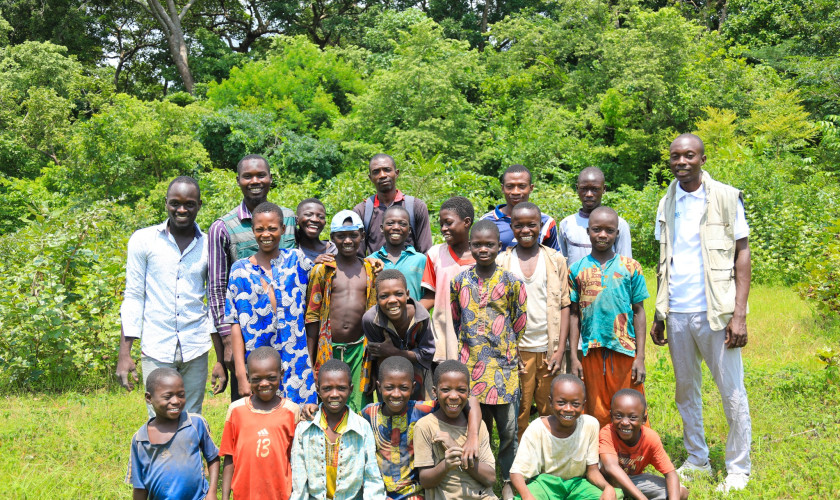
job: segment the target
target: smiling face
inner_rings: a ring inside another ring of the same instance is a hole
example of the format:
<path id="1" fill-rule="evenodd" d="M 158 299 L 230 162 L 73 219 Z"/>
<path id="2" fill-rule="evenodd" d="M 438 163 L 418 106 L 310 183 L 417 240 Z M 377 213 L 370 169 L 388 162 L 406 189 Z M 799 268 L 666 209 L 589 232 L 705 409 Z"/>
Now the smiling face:
<path id="1" fill-rule="evenodd" d="M 166 209 L 168 213 L 170 227 L 182 230 L 193 227 L 197 215 L 202 205 L 198 189 L 195 185 L 184 182 L 179 182 L 172 185 L 167 192 L 166 201 Z"/>
<path id="2" fill-rule="evenodd" d="M 377 303 L 380 310 L 392 321 L 397 321 L 402 319 L 406 312 L 406 306 L 409 295 L 405 285 L 397 279 L 387 279 L 379 282 L 376 287 L 377 293 Z"/>
<path id="3" fill-rule="evenodd" d="M 156 417 L 162 420 L 178 420 L 185 404 L 186 396 L 183 382 L 180 377 L 170 376 L 159 380 L 156 386 L 153 394 L 146 393 L 145 398 L 147 403 L 151 405 L 155 413 Z"/>
<path id="4" fill-rule="evenodd" d="M 669 161 L 670 168 L 674 176 L 684 190 L 688 192 L 695 192 L 701 185 L 702 168 L 706 161 L 703 144 L 700 140 L 695 137 L 689 136 L 680 136 L 670 144 Z"/>
<path id="5" fill-rule="evenodd" d="M 363 240 L 363 232 L 359 230 L 351 230 L 349 231 L 338 231 L 331 233 L 330 237 L 332 242 L 336 245 L 339 254 L 345 257 L 352 257 L 356 254 Z"/>
<path id="6" fill-rule="evenodd" d="M 271 254 L 275 252 L 279 246 L 281 237 L 285 233 L 285 228 L 282 218 L 277 214 L 273 212 L 261 212 L 254 215 L 252 221 L 252 229 L 261 252 Z"/>
<path id="7" fill-rule="evenodd" d="M 298 227 L 301 232 L 308 238 L 314 240 L 318 239 L 326 224 L 326 215 L 324 207 L 316 203 L 307 203 L 300 206 L 297 213 Z"/>
<path id="8" fill-rule="evenodd" d="M 487 230 L 473 231 L 470 240 L 470 248 L 472 255 L 475 260 L 477 265 L 484 267 L 494 264 L 500 248 L 500 242 L 498 236 L 491 231 Z"/>
<path id="9" fill-rule="evenodd" d="M 647 416 L 642 402 L 637 398 L 627 395 L 618 396 L 613 402 L 610 414 L 613 428 L 617 433 L 620 439 L 632 446 L 638 443 L 641 433 L 641 427 L 645 423 Z"/>
<path id="10" fill-rule="evenodd" d="M 266 201 L 271 184 L 271 176 L 268 165 L 264 161 L 257 159 L 251 159 L 243 162 L 237 175 L 237 182 L 243 194 L 246 204 L 254 206 Z"/>
<path id="11" fill-rule="evenodd" d="M 591 212 L 596 208 L 601 205 L 601 201 L 605 191 L 605 184 L 604 179 L 592 173 L 581 175 L 578 180 L 577 187 L 577 193 L 581 203 L 583 211 L 587 213 Z"/>
<path id="12" fill-rule="evenodd" d="M 557 420 L 561 428 L 568 429 L 574 429 L 577 421 L 583 411 L 585 400 L 584 388 L 580 384 L 570 381 L 559 380 L 552 385 L 550 398 L 549 398 L 551 413 Z"/>
<path id="13" fill-rule="evenodd" d="M 346 372 L 335 370 L 324 372 L 319 372 L 318 394 L 322 402 L 322 407 L 325 412 L 334 415 L 343 413 L 348 398 L 352 389 L 352 384 Z"/>
<path id="14" fill-rule="evenodd" d="M 540 243 L 539 239 L 541 227 L 541 217 L 538 211 L 531 209 L 520 209 L 513 212 L 511 220 L 511 228 L 514 236 L 517 242 L 517 246 L 524 248 L 530 248 Z"/>
<path id="15" fill-rule="evenodd" d="M 280 384 L 281 375 L 281 368 L 275 359 L 252 360 L 248 367 L 248 378 L 252 394 L 256 395 L 257 398 L 266 403 L 271 401 L 276 395 Z"/>
<path id="16" fill-rule="evenodd" d="M 441 234 L 447 244 L 451 246 L 462 242 L 467 241 L 472 221 L 469 218 L 463 219 L 453 210 L 441 210 L 439 214 L 439 219 Z"/>
<path id="17" fill-rule="evenodd" d="M 396 247 L 402 247 L 410 234 L 410 219 L 406 212 L 398 210 L 394 210 L 387 213 L 381 226 L 381 229 L 388 243 Z"/>
<path id="18" fill-rule="evenodd" d="M 590 216 L 588 231 L 593 250 L 601 252 L 606 252 L 613 248 L 614 243 L 618 235 L 618 220 L 616 214 L 600 209 Z"/>
<path id="19" fill-rule="evenodd" d="M 453 419 L 457 418 L 466 406 L 470 394 L 469 384 L 466 376 L 462 373 L 453 371 L 441 374 L 435 389 L 440 407 L 448 418 Z"/>
<path id="20" fill-rule="evenodd" d="M 507 204 L 512 208 L 517 204 L 521 202 L 528 201 L 529 196 L 533 190 L 534 186 L 531 182 L 531 176 L 526 172 L 511 172 L 504 175 L 502 186 L 502 191 Z"/>
<path id="21" fill-rule="evenodd" d="M 405 410 L 407 404 L 410 399 L 414 386 L 413 374 L 394 372 L 382 375 L 377 383 L 382 395 L 383 401 L 388 411 L 393 415 L 401 415 Z"/>
<path id="22" fill-rule="evenodd" d="M 400 171 L 396 169 L 394 164 L 389 158 L 381 158 L 372 161 L 369 166 L 369 178 L 376 188 L 377 192 L 382 193 L 387 193 L 396 189 L 396 179 Z"/>

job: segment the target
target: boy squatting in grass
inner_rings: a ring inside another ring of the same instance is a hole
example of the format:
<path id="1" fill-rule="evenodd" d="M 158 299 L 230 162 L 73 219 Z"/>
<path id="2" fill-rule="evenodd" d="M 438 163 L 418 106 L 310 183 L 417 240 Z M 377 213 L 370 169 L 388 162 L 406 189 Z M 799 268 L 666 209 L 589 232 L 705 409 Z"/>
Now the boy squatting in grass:
<path id="1" fill-rule="evenodd" d="M 350 367 L 334 357 L 323 364 L 317 375 L 319 396 L 322 402 L 312 421 L 300 423 L 295 431 L 292 453 L 292 500 L 307 500 L 311 498 L 345 500 L 382 500 L 386 498 L 383 480 L 376 458 L 376 446 L 370 424 L 348 407 L 347 402 L 353 390 Z"/>
<path id="2" fill-rule="evenodd" d="M 433 332 L 435 343 L 434 362 L 440 362 L 447 359 L 456 359 L 458 355 L 458 339 L 453 323 L 450 302 L 450 284 L 453 277 L 475 263 L 469 244 L 469 231 L 474 219 L 474 207 L 466 197 L 455 196 L 443 202 L 439 212 L 440 231 L 445 243 L 436 245 L 429 249 L 422 282 L 424 294 L 420 302 L 426 310 L 433 310 L 432 315 Z"/>
<path id="3" fill-rule="evenodd" d="M 400 356 L 393 356 L 381 361 L 377 383 L 382 402 L 368 405 L 360 415 L 371 424 L 377 449 L 376 456 L 383 477 L 388 498 L 394 500 L 423 500 L 424 494 L 415 465 L 414 440 L 416 425 L 418 420 L 440 408 L 437 401 L 417 401 L 411 399 L 412 388 L 416 383 L 414 379 L 415 369 L 410 360 Z M 464 412 L 467 416 L 467 440 L 464 445 L 462 459 L 471 465 L 478 450 L 479 440 L 478 435 L 482 421 L 478 403 L 474 397 L 470 397 L 468 406 Z"/>
<path id="4" fill-rule="evenodd" d="M 130 457 L 130 465 L 126 482 L 133 486 L 133 496 L 134 500 L 149 499 L 197 500 L 206 498 L 215 500 L 219 470 L 219 451 L 212 440 L 206 420 L 200 414 L 183 412 L 186 400 L 184 384 L 181 375 L 173 368 L 157 368 L 147 376 L 145 399 L 154 412 L 154 416 L 136 432 L 132 439 Z M 204 476 L 202 454 L 206 461 L 209 473 L 209 482 Z"/>
<path id="5" fill-rule="evenodd" d="M 595 417 L 602 427 L 610 422 L 610 400 L 618 390 L 632 387 L 644 393 L 645 366 L 644 361 L 645 335 L 636 336 L 635 331 L 644 332 L 645 324 L 644 300 L 649 297 L 641 267 L 637 261 L 615 253 L 614 242 L 619 233 L 617 214 L 613 209 L 601 206 L 591 212 L 588 230 L 592 246 L 592 253 L 572 265 L 570 271 L 571 298 L 570 343 L 574 345 L 582 338 L 583 362 L 579 361 L 576 356 L 572 356 L 572 372 L 585 380 L 587 390 L 586 413 Z"/>
<path id="6" fill-rule="evenodd" d="M 222 490 L 222 500 L 229 500 L 232 491 L 236 500 L 255 498 L 270 500 L 287 500 L 291 493 L 291 476 L 290 453 L 296 424 L 300 419 L 300 407 L 287 398 L 280 397 L 277 393 L 283 374 L 280 354 L 272 347 L 262 346 L 252 352 L 247 361 L 247 381 L 250 387 L 250 395 L 230 404 L 225 420 L 220 452 L 224 459 Z"/>
<path id="7" fill-rule="evenodd" d="M 509 481 L 509 472 L 516 453 L 517 439 L 517 420 L 521 393 L 519 379 L 521 364 L 518 347 L 527 320 L 526 307 L 526 289 L 521 279 L 497 265 L 496 260 L 500 247 L 498 226 L 492 221 L 482 220 L 473 226 L 470 235 L 470 246 L 476 265 L 460 273 L 451 280 L 450 302 L 454 327 L 459 336 L 460 360 L 470 371 L 471 392 L 479 401 L 485 423 L 490 431 L 495 419 L 499 437 L 498 457 L 501 476 L 505 484 L 502 490 L 503 499 L 512 498 L 513 494 Z"/>
<path id="8" fill-rule="evenodd" d="M 470 376 L 466 366 L 455 360 L 446 360 L 437 367 L 434 374 L 434 382 L 439 408 L 417 422 L 414 432 L 415 465 L 418 470 L 420 483 L 425 490 L 425 500 L 496 500 L 492 487 L 495 482 L 495 461 L 490 446 L 490 438 L 486 425 L 481 421 L 478 436 L 479 446 L 477 456 L 471 461 L 466 459 L 465 444 L 468 432 L 467 417 L 463 414 L 470 395 Z"/>
<path id="9" fill-rule="evenodd" d="M 253 256 L 236 261 L 231 268 L 225 304 L 225 323 L 231 324 L 231 338 L 239 395 L 245 397 L 251 394 L 249 376 L 246 372 L 245 363 L 251 353 L 260 346 L 270 346 L 278 352 L 282 360 L 281 394 L 298 405 L 317 404 L 311 360 L 309 355 L 304 323 L 308 274 L 311 264 L 299 249 L 279 249 L 285 229 L 281 207 L 269 202 L 263 202 L 252 212 L 252 229 L 259 249 Z"/>
<path id="10" fill-rule="evenodd" d="M 315 374 L 327 360 L 335 357 L 347 363 L 350 367 L 352 375 L 352 385 L 355 389 L 348 403 L 353 412 L 357 412 L 372 401 L 373 384 L 371 376 L 372 364 L 367 349 L 367 342 L 362 330 L 362 316 L 376 301 L 374 268 L 372 263 L 357 256 L 358 249 L 364 239 L 363 222 L 355 211 L 343 210 L 334 216 L 330 225 L 331 239 L 339 250 L 334 261 L 317 264 L 309 275 L 308 301 L 305 317 L 310 356 L 314 359 Z"/>
<path id="11" fill-rule="evenodd" d="M 385 242 L 383 246 L 369 256 L 382 260 L 384 264 L 383 269 L 397 269 L 404 275 L 411 298 L 418 302 L 422 297 L 423 291 L 421 284 L 427 257 L 406 243 L 411 230 L 408 211 L 401 205 L 393 205 L 384 212 L 381 230 L 385 238 Z"/>
<path id="12" fill-rule="evenodd" d="M 599 452 L 604 475 L 613 486 L 623 490 L 626 498 L 641 500 L 684 500 L 688 498 L 688 490 L 680 485 L 679 477 L 662 444 L 658 434 L 648 427 L 643 425 L 647 419 L 647 405 L 644 395 L 633 389 L 622 389 L 613 396 L 611 407 L 611 423 L 601 429 L 599 436 Z M 664 477 L 642 473 L 649 464 L 653 465 Z"/>
<path id="13" fill-rule="evenodd" d="M 605 479 L 599 470 L 598 439 L 599 428 L 597 420 L 592 416 L 582 415 L 586 397 L 586 390 L 583 382 L 573 374 L 560 374 L 555 377 L 551 385 L 550 402 L 552 415 L 545 417 L 540 417 L 531 422 L 522 437 L 515 460 L 511 468 L 511 482 L 522 500 L 603 500 L 623 498 Z"/>
<path id="14" fill-rule="evenodd" d="M 520 357 L 525 370 L 520 376 L 522 395 L 519 406 L 518 423 L 518 440 L 529 425 L 531 405 L 536 403 L 539 414 L 545 416 L 550 414 L 549 397 L 551 381 L 558 372 L 565 372 L 568 366 L 566 345 L 560 343 L 560 338 L 567 339 L 569 324 L 569 284 L 566 260 L 561 253 L 540 243 L 541 213 L 537 206 L 529 202 L 520 202 L 511 211 L 511 228 L 517 244 L 498 256 L 497 262 L 501 267 L 520 277 L 524 282 L 527 294 L 527 320 L 524 332 L 518 343 Z"/>
<path id="15" fill-rule="evenodd" d="M 401 356 L 409 360 L 414 367 L 412 399 L 417 400 L 427 399 L 427 395 L 431 388 L 429 376 L 434 349 L 434 339 L 431 329 L 429 312 L 412 299 L 406 285 L 405 276 L 397 269 L 385 269 L 379 273 L 375 282 L 377 303 L 366 312 L 362 319 L 362 328 L 367 339 L 369 356 L 374 360 L 373 379 L 378 380 L 378 366 L 381 361 L 392 356 Z"/>

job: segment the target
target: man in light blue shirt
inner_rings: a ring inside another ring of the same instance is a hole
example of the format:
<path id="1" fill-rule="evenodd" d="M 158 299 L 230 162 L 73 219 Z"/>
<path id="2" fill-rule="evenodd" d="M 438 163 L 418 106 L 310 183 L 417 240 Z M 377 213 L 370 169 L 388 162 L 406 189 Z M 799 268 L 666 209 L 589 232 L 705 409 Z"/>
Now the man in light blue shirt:
<path id="1" fill-rule="evenodd" d="M 131 347 L 135 339 L 140 339 L 143 380 L 156 368 L 171 367 L 182 375 L 186 392 L 186 412 L 201 413 L 208 371 L 208 353 L 211 346 L 215 346 L 218 360 L 222 360 L 222 345 L 209 314 L 205 301 L 208 267 L 208 249 L 207 238 L 194 221 L 201 206 L 200 192 L 197 182 L 189 177 L 178 177 L 169 184 L 166 197 L 166 207 L 169 217 L 165 222 L 136 231 L 129 240 L 126 269 L 126 285 L 121 312 L 122 327 L 117 372 L 121 385 L 130 391 L 134 388 L 129 373 L 137 381 L 136 366 L 130 355 Z M 213 369 L 212 380 L 216 393 L 224 387 L 225 376 L 222 364 L 217 362 Z M 149 416 L 154 417 L 153 409 L 148 406 Z"/>

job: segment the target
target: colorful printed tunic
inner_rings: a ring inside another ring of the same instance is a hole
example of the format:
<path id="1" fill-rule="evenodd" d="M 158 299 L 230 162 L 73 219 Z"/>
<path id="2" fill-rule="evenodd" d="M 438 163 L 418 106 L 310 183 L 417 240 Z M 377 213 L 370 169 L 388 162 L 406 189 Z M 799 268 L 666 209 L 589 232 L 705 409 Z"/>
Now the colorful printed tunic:
<path id="1" fill-rule="evenodd" d="M 316 374 L 321 365 L 333 357 L 332 339 L 330 323 L 330 309 L 332 284 L 336 269 L 335 261 L 316 265 L 310 273 L 306 314 L 306 323 L 320 322 L 319 335 L 315 361 L 313 366 Z M 371 263 L 366 260 L 362 260 L 366 276 L 367 292 L 366 296 L 365 311 L 376 304 L 375 275 Z M 363 335 L 362 339 L 365 351 L 358 391 L 366 391 L 371 381 L 372 362 L 367 352 L 367 340 Z"/>
<path id="2" fill-rule="evenodd" d="M 414 427 L 418 420 L 434 411 L 437 407 L 435 401 L 409 401 L 404 415 L 384 416 L 382 402 L 369 405 L 361 412 L 361 416 L 371 424 L 376 444 L 376 457 L 383 477 L 388 498 L 396 500 L 423 500 L 423 489 L 419 482 L 419 474 L 414 465 Z"/>
<path id="3" fill-rule="evenodd" d="M 649 297 L 641 265 L 633 259 L 617 254 L 603 265 L 590 255 L 573 264 L 570 270 L 570 300 L 579 304 L 580 309 L 582 346 L 584 357 L 591 348 L 603 347 L 633 357 L 635 356 L 636 344 L 633 322 L 633 304 L 642 302 Z"/>
<path id="4" fill-rule="evenodd" d="M 309 264 L 299 249 L 280 249 L 280 255 L 271 261 L 272 277 L 268 276 L 261 266 L 253 264 L 246 258 L 236 261 L 231 268 L 225 305 L 225 324 L 240 324 L 246 351 L 246 359 L 250 352 L 261 346 L 271 346 L 281 354 L 283 374 L 283 381 L 280 391 L 295 404 L 317 404 L 312 365 L 308 351 L 304 323 Z M 262 279 L 271 284 L 277 306 L 276 315 L 273 309 L 270 298 Z"/>
<path id="5" fill-rule="evenodd" d="M 518 370 L 519 355 L 518 342 L 524 331 L 527 319 L 526 308 L 526 291 L 524 282 L 513 274 L 499 267 L 487 281 L 479 277 L 474 266 L 454 276 L 451 283 L 450 300 L 454 327 L 459 341 L 460 361 L 466 364 L 471 373 L 472 394 L 483 404 L 506 404 L 520 401 L 520 392 Z"/>

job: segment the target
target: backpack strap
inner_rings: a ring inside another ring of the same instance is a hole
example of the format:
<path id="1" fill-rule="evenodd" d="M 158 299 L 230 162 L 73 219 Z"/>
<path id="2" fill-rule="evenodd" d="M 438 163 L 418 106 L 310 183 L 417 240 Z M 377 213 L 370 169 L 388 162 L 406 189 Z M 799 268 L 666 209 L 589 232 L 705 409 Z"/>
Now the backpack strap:
<path id="1" fill-rule="evenodd" d="M 409 215 L 410 223 L 410 227 L 413 234 L 415 231 L 415 219 L 414 206 L 415 198 L 409 195 L 405 195 L 404 198 L 405 204 L 404 206 Z"/>
<path id="2" fill-rule="evenodd" d="M 369 228 L 372 217 L 374 206 L 374 196 L 372 196 L 365 200 L 365 203 L 364 215 L 363 224 L 366 236 L 369 232 Z"/>

